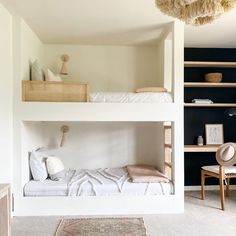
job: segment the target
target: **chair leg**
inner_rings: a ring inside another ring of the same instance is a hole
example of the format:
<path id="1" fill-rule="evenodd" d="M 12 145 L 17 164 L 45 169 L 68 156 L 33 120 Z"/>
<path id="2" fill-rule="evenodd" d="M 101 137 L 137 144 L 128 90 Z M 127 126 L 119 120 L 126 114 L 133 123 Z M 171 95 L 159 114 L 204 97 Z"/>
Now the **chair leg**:
<path id="1" fill-rule="evenodd" d="M 220 166 L 220 173 L 219 180 L 220 188 L 221 204 L 221 209 L 224 210 L 225 210 L 225 203 L 224 188 L 224 170 L 222 166 Z"/>
<path id="2" fill-rule="evenodd" d="M 229 195 L 230 187 L 230 178 L 227 178 L 226 181 L 227 182 L 226 189 L 226 197 L 230 196 Z"/>
<path id="3" fill-rule="evenodd" d="M 205 198 L 205 175 L 204 170 L 201 170 L 201 197 L 203 201 Z"/>

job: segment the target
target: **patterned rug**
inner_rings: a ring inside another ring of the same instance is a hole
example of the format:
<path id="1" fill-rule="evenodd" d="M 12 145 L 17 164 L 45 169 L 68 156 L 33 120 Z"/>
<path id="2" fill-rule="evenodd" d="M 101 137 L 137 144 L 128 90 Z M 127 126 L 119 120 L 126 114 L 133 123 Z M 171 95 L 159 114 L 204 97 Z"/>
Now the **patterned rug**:
<path id="1" fill-rule="evenodd" d="M 56 233 L 55 236 L 147 236 L 145 227 L 144 222 L 142 218 L 85 218 L 85 219 L 82 218 L 78 219 L 65 219 L 61 220 Z"/>

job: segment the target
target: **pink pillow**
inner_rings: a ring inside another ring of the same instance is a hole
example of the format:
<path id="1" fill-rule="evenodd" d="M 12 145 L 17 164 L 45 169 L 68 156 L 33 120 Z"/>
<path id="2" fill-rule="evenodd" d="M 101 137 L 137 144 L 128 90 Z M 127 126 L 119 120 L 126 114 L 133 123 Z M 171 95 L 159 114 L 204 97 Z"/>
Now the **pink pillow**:
<path id="1" fill-rule="evenodd" d="M 135 92 L 137 93 L 146 92 L 167 92 L 167 89 L 162 87 L 146 87 L 137 89 L 136 90 Z"/>

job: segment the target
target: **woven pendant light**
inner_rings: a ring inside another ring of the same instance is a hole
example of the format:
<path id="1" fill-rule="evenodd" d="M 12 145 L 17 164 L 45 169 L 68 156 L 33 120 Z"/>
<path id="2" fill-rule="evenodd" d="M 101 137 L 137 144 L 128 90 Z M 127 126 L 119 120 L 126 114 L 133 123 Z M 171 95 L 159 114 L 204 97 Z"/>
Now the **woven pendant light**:
<path id="1" fill-rule="evenodd" d="M 179 19 L 183 21 L 187 24 L 196 25 L 196 26 L 201 25 L 203 25 L 211 22 L 217 18 L 222 14 L 227 11 L 231 9 L 235 6 L 236 2 L 236 0 L 156 0 L 156 4 L 157 6 L 163 13 L 168 15 Z"/>

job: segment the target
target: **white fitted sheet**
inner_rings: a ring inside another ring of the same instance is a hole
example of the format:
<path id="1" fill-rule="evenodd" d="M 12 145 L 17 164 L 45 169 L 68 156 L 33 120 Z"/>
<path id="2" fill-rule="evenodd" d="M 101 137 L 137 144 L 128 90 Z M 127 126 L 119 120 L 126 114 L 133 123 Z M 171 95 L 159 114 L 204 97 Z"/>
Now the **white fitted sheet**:
<path id="1" fill-rule="evenodd" d="M 147 92 L 139 93 L 119 92 L 96 92 L 90 94 L 90 102 L 99 103 L 169 103 L 173 102 L 171 94 L 167 92 Z"/>
<path id="2" fill-rule="evenodd" d="M 126 168 L 105 168 L 107 169 L 87 170 L 68 170 L 66 179 L 62 181 L 55 181 L 49 180 L 41 181 L 30 181 L 25 185 L 24 190 L 24 195 L 33 197 L 40 196 L 112 196 L 141 195 L 168 195 L 173 194 L 173 185 L 171 182 L 167 183 L 131 183 Z"/>

